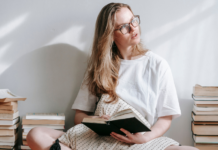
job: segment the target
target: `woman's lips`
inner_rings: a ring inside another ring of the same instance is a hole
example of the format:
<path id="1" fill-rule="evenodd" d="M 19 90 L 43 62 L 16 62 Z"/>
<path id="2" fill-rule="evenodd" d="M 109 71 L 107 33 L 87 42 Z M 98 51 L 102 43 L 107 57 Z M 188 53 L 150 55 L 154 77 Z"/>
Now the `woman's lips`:
<path id="1" fill-rule="evenodd" d="M 132 39 L 139 37 L 138 36 L 138 34 L 134 34 L 132 37 Z"/>

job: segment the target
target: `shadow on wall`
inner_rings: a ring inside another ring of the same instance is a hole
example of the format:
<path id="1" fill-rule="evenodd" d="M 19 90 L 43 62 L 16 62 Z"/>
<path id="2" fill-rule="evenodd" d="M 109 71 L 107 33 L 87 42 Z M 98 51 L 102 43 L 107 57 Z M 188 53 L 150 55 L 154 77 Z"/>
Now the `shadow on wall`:
<path id="1" fill-rule="evenodd" d="M 180 103 L 181 112 L 181 116 L 172 121 L 172 123 L 170 129 L 166 132 L 165 136 L 167 136 L 179 142 L 180 144 L 185 145 L 191 145 L 193 146 L 192 134 L 191 129 L 191 123 L 192 119 L 191 114 L 194 102 L 192 101 L 194 100 L 187 99 L 183 99 L 179 101 Z"/>
<path id="2" fill-rule="evenodd" d="M 28 53 L 24 55 L 9 67 L 1 76 L 0 80 L 0 84 L 2 88 L 9 88 L 12 92 L 16 90 L 16 94 L 27 97 L 27 100 L 24 102 L 19 102 L 18 108 L 21 117 L 28 113 L 60 113 L 62 112 L 66 114 L 65 129 L 66 130 L 73 126 L 74 116 L 74 112 L 71 108 L 73 102 L 76 97 L 81 83 L 84 76 L 84 72 L 86 68 L 87 64 L 87 55 L 78 49 L 73 46 L 66 44 L 56 44 L 54 45 L 46 46 L 35 50 Z"/>

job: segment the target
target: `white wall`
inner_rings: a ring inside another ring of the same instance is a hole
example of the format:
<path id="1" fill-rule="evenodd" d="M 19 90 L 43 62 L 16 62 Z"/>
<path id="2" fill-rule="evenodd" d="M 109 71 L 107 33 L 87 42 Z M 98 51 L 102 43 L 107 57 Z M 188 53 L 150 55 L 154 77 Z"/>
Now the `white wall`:
<path id="1" fill-rule="evenodd" d="M 0 1 L 0 8 L 0 88 L 7 88 L 18 95 L 27 96 L 26 102 L 19 102 L 19 107 L 20 115 L 23 116 L 29 112 L 64 112 L 66 115 L 66 130 L 73 126 L 74 112 L 71 107 L 79 89 L 83 76 L 87 62 L 87 58 L 92 42 L 95 22 L 98 14 L 103 6 L 111 1 L 105 0 L 94 0 L 90 1 L 86 0 L 55 0 L 37 1 L 22 0 L 18 1 Z M 135 14 L 139 14 L 141 18 L 142 38 L 143 42 L 148 48 L 166 59 L 171 67 L 175 82 L 182 112 L 182 116 L 174 120 L 170 129 L 165 135 L 178 141 L 184 145 L 193 145 L 191 134 L 191 111 L 193 103 L 191 98 L 192 88 L 196 83 L 204 85 L 209 85 L 213 86 L 218 85 L 218 59 L 218 43 L 218 0 L 152 0 L 127 0 L 125 1 L 113 1 L 126 3 L 131 6 Z"/>

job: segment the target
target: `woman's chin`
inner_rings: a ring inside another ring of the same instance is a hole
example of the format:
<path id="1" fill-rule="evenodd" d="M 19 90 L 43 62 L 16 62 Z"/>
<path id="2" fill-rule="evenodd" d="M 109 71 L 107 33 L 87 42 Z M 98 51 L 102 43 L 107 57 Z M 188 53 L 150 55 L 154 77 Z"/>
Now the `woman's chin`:
<path id="1" fill-rule="evenodd" d="M 140 39 L 138 40 L 136 40 L 132 42 L 132 45 L 136 45 L 140 43 Z"/>

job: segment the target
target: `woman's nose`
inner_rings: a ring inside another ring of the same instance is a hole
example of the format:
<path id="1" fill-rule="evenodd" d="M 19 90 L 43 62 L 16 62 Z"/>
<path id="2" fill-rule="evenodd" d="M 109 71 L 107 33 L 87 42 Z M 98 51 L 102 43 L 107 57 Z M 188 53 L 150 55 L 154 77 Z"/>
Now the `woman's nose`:
<path id="1" fill-rule="evenodd" d="M 137 27 L 134 27 L 131 23 L 130 26 L 130 32 L 134 32 L 135 31 Z"/>

